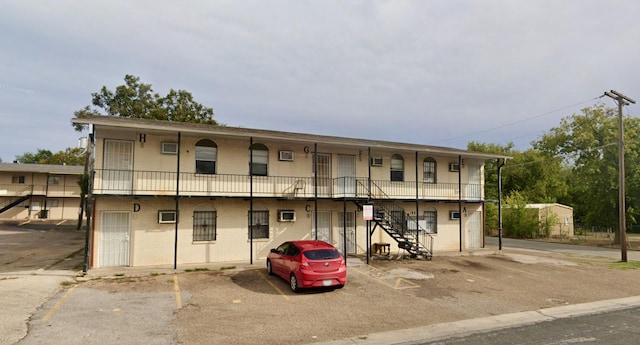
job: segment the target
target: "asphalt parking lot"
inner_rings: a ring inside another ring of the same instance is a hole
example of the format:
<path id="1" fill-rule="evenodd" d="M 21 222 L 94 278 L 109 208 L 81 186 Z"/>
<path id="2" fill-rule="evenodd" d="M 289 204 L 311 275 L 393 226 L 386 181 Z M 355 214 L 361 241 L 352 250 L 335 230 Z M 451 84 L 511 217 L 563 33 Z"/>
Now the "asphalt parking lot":
<path id="1" fill-rule="evenodd" d="M 616 260 L 608 258 L 506 248 L 501 253 L 492 248 L 468 253 L 450 253 L 435 256 L 432 261 L 402 260 L 380 257 L 366 265 L 363 257 L 349 257 L 348 262 L 348 284 L 340 290 L 315 289 L 296 294 L 290 291 L 287 282 L 273 276 L 268 276 L 262 262 L 251 265 L 242 264 L 212 265 L 174 269 L 163 267 L 139 269 L 125 268 L 90 270 L 86 277 L 77 277 L 78 258 L 67 253 L 79 253 L 69 248 L 55 264 L 46 269 L 28 265 L 25 258 L 5 264 L 0 272 L 0 293 L 13 299 L 30 297 L 6 291 L 14 282 L 29 278 L 26 286 L 41 284 L 36 280 L 61 276 L 60 282 L 47 281 L 55 286 L 48 296 L 26 301 L 36 305 L 28 317 L 19 321 L 25 325 L 19 338 L 3 339 L 3 344 L 39 344 L 44 342 L 56 344 L 305 344 L 353 337 L 365 343 L 368 335 L 379 332 L 410 329 L 427 325 L 640 295 L 640 270 L 621 270 L 609 266 Z M 0 259 L 14 257 L 4 251 L 19 245 L 4 245 L 7 231 L 0 231 L 3 254 Z M 81 233 L 57 231 L 67 234 L 73 243 Z M 6 303 L 19 305 L 20 301 L 4 299 Z M 30 267 L 32 273 L 24 274 L 23 267 Z M 11 318 L 3 311 L 0 318 Z M 48 236 L 37 231 L 34 236 Z"/>

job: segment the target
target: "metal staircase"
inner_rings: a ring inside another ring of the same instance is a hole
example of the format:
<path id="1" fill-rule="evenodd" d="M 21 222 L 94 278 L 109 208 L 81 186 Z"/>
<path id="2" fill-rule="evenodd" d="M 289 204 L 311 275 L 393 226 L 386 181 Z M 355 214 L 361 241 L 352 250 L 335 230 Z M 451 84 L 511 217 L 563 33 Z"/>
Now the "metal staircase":
<path id="1" fill-rule="evenodd" d="M 1 208 L 0 209 L 0 214 L 1 214 L 10 209 L 27 200 L 31 197 L 29 196 L 23 196 L 19 198 L 15 200 L 14 200 Z"/>
<path id="2" fill-rule="evenodd" d="M 399 248 L 408 251 L 411 257 L 421 257 L 427 260 L 431 260 L 433 253 L 433 236 L 420 226 L 417 217 L 413 217 L 405 213 L 403 208 L 389 197 L 378 187 L 371 182 L 371 189 L 377 188 L 375 192 L 368 195 L 374 195 L 378 197 L 374 199 L 370 199 L 369 204 L 373 204 L 374 212 L 373 221 L 375 225 L 371 230 L 370 236 L 378 226 L 382 229 L 397 242 Z M 368 186 L 361 186 L 370 191 Z"/>

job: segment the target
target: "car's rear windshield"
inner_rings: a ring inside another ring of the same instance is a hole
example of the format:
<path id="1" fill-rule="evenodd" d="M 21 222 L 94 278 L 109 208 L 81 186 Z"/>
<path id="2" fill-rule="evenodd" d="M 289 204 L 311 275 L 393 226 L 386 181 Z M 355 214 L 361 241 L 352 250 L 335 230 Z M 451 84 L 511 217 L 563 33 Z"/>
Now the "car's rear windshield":
<path id="1" fill-rule="evenodd" d="M 304 252 L 304 255 L 307 259 L 312 260 L 319 260 L 336 259 L 340 257 L 340 253 L 337 250 L 333 249 L 320 249 L 316 250 L 309 250 Z"/>

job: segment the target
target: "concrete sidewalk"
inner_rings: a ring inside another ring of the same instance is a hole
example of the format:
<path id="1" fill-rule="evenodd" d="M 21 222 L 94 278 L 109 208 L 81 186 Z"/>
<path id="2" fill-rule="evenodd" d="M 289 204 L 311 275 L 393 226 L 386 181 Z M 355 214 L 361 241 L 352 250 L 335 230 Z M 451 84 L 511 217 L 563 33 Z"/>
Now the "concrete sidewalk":
<path id="1" fill-rule="evenodd" d="M 437 341 L 454 337 L 461 337 L 477 333 L 481 333 L 559 319 L 564 318 L 581 316 L 631 308 L 640 306 L 640 296 L 631 297 L 556 307 L 516 313 L 437 324 L 414 328 L 386 332 L 374 333 L 361 336 L 325 342 L 311 343 L 315 345 L 352 345 L 356 344 L 369 345 L 377 345 L 410 344 Z"/>

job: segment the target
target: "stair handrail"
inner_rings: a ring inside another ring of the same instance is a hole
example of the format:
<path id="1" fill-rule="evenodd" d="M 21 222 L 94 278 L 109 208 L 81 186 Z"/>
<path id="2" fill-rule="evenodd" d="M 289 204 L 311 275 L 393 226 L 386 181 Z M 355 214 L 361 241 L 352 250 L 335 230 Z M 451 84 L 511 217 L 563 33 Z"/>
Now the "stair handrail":
<path id="1" fill-rule="evenodd" d="M 406 223 L 401 220 L 397 220 L 393 212 L 390 212 L 383 206 L 379 204 L 377 205 L 383 209 L 394 222 L 396 224 L 401 224 L 402 233 L 403 237 L 405 232 L 408 232 L 410 236 L 414 237 L 418 246 L 423 248 L 428 251 L 429 255 L 432 255 L 433 251 L 433 244 L 434 238 L 432 235 L 419 225 L 418 215 L 416 215 L 415 219 L 410 215 L 404 212 L 404 209 L 399 205 L 390 197 L 374 182 L 369 180 L 368 183 L 373 187 L 375 187 L 380 194 L 383 198 L 376 198 L 374 199 L 381 200 L 387 199 L 386 203 L 390 203 L 395 208 L 399 211 L 401 210 L 405 219 L 414 222 L 416 226 L 416 235 L 411 234 L 411 231 L 408 231 Z M 368 192 L 369 198 L 373 199 L 371 191 L 368 187 L 363 185 Z M 422 233 L 422 237 L 425 237 L 427 243 L 421 243 L 424 241 L 420 241 L 419 234 Z M 363 184 L 359 180 L 358 183 Z"/>

